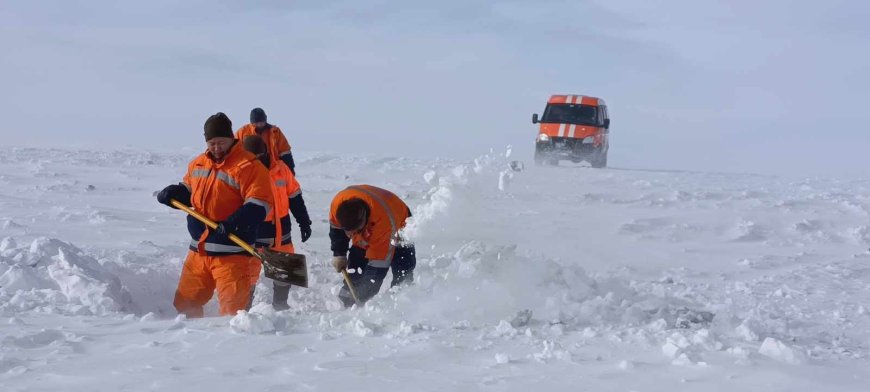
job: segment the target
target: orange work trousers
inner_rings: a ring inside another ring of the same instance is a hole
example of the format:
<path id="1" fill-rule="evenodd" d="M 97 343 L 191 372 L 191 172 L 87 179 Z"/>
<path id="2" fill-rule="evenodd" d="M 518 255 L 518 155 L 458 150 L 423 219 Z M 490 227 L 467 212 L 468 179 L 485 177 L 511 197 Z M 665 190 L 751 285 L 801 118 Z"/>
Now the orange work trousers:
<path id="1" fill-rule="evenodd" d="M 250 300 L 250 292 L 259 275 L 260 262 L 248 255 L 207 256 L 189 250 L 184 264 L 174 300 L 174 306 L 178 312 L 184 314 L 189 318 L 198 318 L 203 317 L 203 307 L 212 297 L 216 289 L 218 294 L 219 309 L 220 315 L 235 315 L 237 311 L 246 309 Z M 256 263 L 256 269 L 252 266 Z"/>

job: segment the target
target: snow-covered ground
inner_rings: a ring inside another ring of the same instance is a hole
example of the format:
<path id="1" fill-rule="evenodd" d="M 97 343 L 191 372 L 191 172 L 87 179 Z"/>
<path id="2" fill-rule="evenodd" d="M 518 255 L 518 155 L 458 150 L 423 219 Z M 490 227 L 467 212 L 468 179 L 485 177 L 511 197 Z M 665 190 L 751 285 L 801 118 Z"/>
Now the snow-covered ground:
<path id="1" fill-rule="evenodd" d="M 310 258 L 312 288 L 291 290 L 291 310 L 275 313 L 268 304 L 272 286 L 260 282 L 252 312 L 217 318 L 214 302 L 206 310 L 212 317 L 192 321 L 177 317 L 171 303 L 188 240 L 181 212 L 159 205 L 151 194 L 180 178 L 193 151 L 172 154 L 133 150 L 103 151 L 0 147 L 0 391 L 50 390 L 369 391 L 537 390 L 542 391 L 870 391 L 870 253 L 870 180 L 800 179 L 756 175 L 577 167 L 538 168 L 527 163 L 525 172 L 509 171 L 510 151 L 496 151 L 465 162 L 302 154 L 297 157 L 299 178 L 314 222 L 314 237 L 296 247 Z M 328 267 L 327 206 L 333 193 L 353 183 L 369 183 L 391 189 L 405 199 L 416 214 L 409 231 L 418 249 L 417 284 L 395 292 L 383 292 L 362 309 L 342 310 L 335 297 L 341 278 Z"/>

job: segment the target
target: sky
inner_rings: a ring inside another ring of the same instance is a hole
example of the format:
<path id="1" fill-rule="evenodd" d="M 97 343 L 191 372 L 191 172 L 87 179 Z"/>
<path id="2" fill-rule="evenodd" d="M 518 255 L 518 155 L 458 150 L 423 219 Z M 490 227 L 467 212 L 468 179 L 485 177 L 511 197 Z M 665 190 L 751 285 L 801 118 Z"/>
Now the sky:
<path id="1" fill-rule="evenodd" d="M 203 120 L 219 110 L 228 114 L 237 128 L 247 122 L 252 107 L 264 107 L 271 123 L 281 126 L 297 153 L 308 151 L 429 158 L 468 158 L 512 144 L 517 159 L 530 159 L 537 131 L 530 114 L 541 113 L 550 94 L 569 93 L 604 97 L 612 117 L 610 166 L 625 168 L 749 172 L 800 175 L 860 175 L 868 162 L 870 113 L 862 106 L 870 100 L 870 58 L 865 47 L 870 40 L 870 6 L 858 1 L 670 1 L 663 5 L 640 1 L 445 1 L 441 2 L 359 1 L 190 1 L 155 1 L 143 2 L 75 1 L 4 1 L 0 6 L 0 109 L 3 143 L 15 146 L 65 146 L 91 148 L 201 149 Z"/>

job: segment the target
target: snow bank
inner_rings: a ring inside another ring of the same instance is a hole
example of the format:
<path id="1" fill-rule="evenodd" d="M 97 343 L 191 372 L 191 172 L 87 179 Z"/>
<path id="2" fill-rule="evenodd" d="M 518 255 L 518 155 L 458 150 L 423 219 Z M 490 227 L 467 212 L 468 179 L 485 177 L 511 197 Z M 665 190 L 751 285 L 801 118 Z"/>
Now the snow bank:
<path id="1" fill-rule="evenodd" d="M 71 244 L 52 238 L 41 237 L 36 239 L 27 247 L 18 247 L 13 239 L 4 239 L 0 248 L 0 312 L 5 315 L 12 315 L 31 310 L 42 312 L 69 314 L 89 314 L 100 315 L 110 313 L 127 311 L 132 301 L 130 294 L 123 288 L 117 276 L 107 272 L 99 262 Z"/>

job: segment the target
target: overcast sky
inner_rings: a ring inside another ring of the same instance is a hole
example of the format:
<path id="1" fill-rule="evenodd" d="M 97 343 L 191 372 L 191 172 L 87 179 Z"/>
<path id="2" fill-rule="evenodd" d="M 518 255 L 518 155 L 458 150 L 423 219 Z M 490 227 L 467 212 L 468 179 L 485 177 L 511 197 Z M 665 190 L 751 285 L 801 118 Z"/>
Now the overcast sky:
<path id="1" fill-rule="evenodd" d="M 822 175 L 838 173 L 861 174 L 869 164 L 870 73 L 870 5 L 857 1 L 671 1 L 656 5 L 646 1 L 349 1 L 212 1 L 6 1 L 0 2 L 0 116 L 4 144 L 96 147 L 203 148 L 202 123 L 213 112 L 226 111 L 237 128 L 247 122 L 250 109 L 259 105 L 285 132 L 296 150 L 398 156 L 468 158 L 512 144 L 519 158 L 530 159 L 537 127 L 530 123 L 531 113 L 541 113 L 549 94 L 562 93 L 593 95 L 607 99 L 612 119 L 610 166 L 647 169 L 707 170 Z"/>

